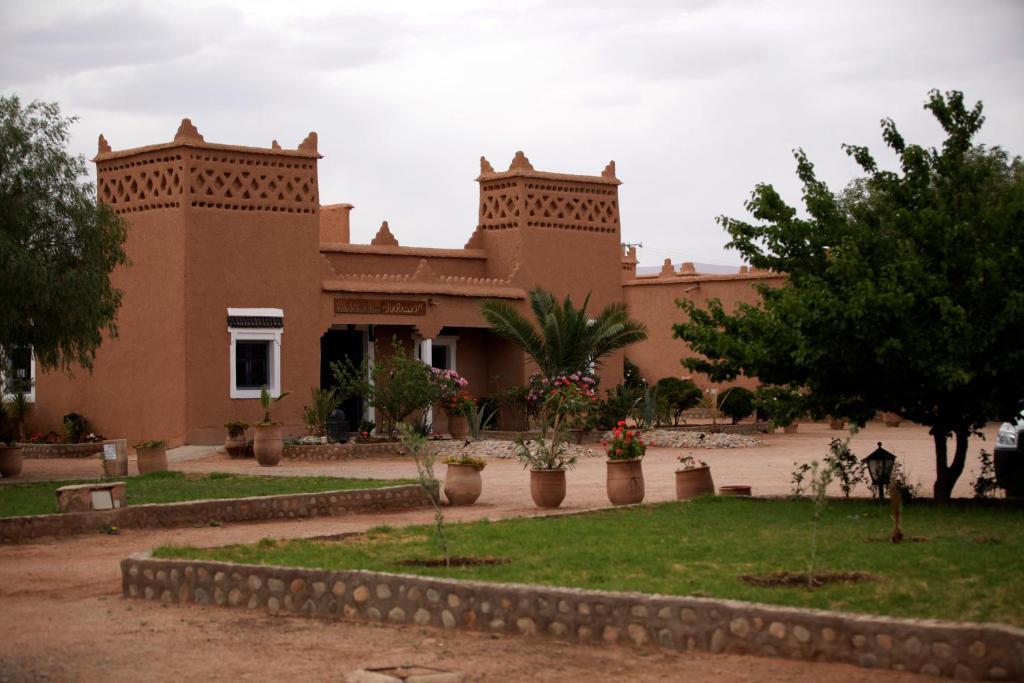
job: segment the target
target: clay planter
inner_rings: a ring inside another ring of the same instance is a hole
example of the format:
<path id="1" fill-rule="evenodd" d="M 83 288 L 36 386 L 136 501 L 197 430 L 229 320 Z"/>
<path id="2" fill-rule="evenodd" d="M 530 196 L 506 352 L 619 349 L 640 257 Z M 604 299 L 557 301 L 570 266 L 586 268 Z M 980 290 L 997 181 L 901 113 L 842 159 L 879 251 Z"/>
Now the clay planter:
<path id="1" fill-rule="evenodd" d="M 793 423 L 795 424 L 785 425 L 783 428 L 783 432 L 786 434 L 793 434 L 797 433 L 799 424 Z"/>
<path id="2" fill-rule="evenodd" d="M 448 429 L 450 436 L 454 439 L 464 439 L 468 437 L 469 433 L 469 429 L 468 420 L 466 416 L 459 414 L 457 415 L 448 415 Z"/>
<path id="3" fill-rule="evenodd" d="M 140 474 L 147 474 L 153 472 L 167 471 L 168 465 L 165 446 L 160 446 L 149 448 L 136 448 L 138 469 Z"/>
<path id="4" fill-rule="evenodd" d="M 751 486 L 747 485 L 731 485 L 729 486 L 721 486 L 719 489 L 719 496 L 752 496 Z"/>
<path id="5" fill-rule="evenodd" d="M 225 442 L 225 449 L 230 458 L 242 458 L 246 457 L 246 452 L 248 448 L 248 442 L 245 431 L 235 435 L 229 434 Z"/>
<path id="6" fill-rule="evenodd" d="M 537 506 L 543 508 L 558 508 L 566 496 L 565 469 L 556 470 L 530 470 L 530 485 L 531 497 Z"/>
<path id="7" fill-rule="evenodd" d="M 259 424 L 255 426 L 255 435 L 253 449 L 258 464 L 262 466 L 276 466 L 282 458 L 283 450 L 282 428 L 281 424 L 272 424 L 268 425 Z"/>
<path id="8" fill-rule="evenodd" d="M 630 460 L 607 460 L 607 493 L 610 502 L 615 505 L 625 505 L 643 502 L 645 492 L 641 458 Z"/>
<path id="9" fill-rule="evenodd" d="M 444 493 L 450 504 L 454 506 L 466 506 L 474 504 L 481 494 L 482 488 L 481 471 L 472 465 L 460 464 L 448 464 L 444 485 Z"/>
<path id="10" fill-rule="evenodd" d="M 23 466 L 23 457 L 21 447 L 0 447 L 0 475 L 5 479 L 16 477 L 21 473 Z"/>
<path id="11" fill-rule="evenodd" d="M 845 429 L 846 424 L 845 420 L 829 419 L 829 425 L 830 429 L 835 430 L 841 430 Z"/>
<path id="12" fill-rule="evenodd" d="M 714 484 L 709 466 L 677 470 L 675 476 L 676 500 L 685 500 L 707 494 L 714 495 Z"/>
<path id="13" fill-rule="evenodd" d="M 882 414 L 882 418 L 884 423 L 887 427 L 898 428 L 902 422 L 902 418 L 898 415 L 894 413 L 887 412 Z"/>

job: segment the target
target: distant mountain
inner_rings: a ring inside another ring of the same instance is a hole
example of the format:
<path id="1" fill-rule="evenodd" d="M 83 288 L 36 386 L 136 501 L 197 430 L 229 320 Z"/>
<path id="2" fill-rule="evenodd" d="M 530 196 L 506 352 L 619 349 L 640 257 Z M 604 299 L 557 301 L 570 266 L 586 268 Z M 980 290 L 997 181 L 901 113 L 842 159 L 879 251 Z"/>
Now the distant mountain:
<path id="1" fill-rule="evenodd" d="M 731 266 L 710 264 L 695 262 L 694 265 L 697 273 L 706 274 L 734 274 L 739 272 L 739 266 Z M 637 275 L 655 275 L 661 272 L 662 266 L 637 266 Z M 678 272 L 680 263 L 673 262 L 673 265 Z"/>

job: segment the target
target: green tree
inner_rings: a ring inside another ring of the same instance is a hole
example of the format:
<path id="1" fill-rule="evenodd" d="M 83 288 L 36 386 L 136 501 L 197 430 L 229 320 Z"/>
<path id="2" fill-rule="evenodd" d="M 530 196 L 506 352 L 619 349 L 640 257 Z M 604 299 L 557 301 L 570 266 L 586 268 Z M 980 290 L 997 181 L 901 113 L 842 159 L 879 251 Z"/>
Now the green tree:
<path id="1" fill-rule="evenodd" d="M 109 275 L 116 266 L 128 264 L 123 248 L 128 226 L 107 206 L 96 201 L 94 185 L 85 181 L 85 158 L 72 156 L 66 150 L 72 118 L 63 117 L 57 104 L 34 102 L 24 107 L 16 96 L 0 97 L 0 370 L 10 370 L 12 350 L 31 347 L 40 368 L 70 370 L 73 364 L 90 369 L 104 330 L 111 336 L 117 335 L 116 317 L 122 293 L 111 285 Z"/>
<path id="2" fill-rule="evenodd" d="M 721 398 L 719 407 L 722 414 L 731 419 L 733 424 L 737 424 L 738 422 L 754 413 L 755 407 L 755 394 L 750 390 L 740 386 L 733 386 L 726 390 Z"/>
<path id="3" fill-rule="evenodd" d="M 891 120 L 882 120 L 883 140 L 899 160 L 899 171 L 882 170 L 865 146 L 844 147 L 866 174 L 835 195 L 817 177 L 803 150 L 795 151 L 806 216 L 786 204 L 771 185 L 758 184 L 746 206 L 756 222 L 720 217 L 734 247 L 751 265 L 788 274 L 785 284 L 777 288 L 760 287 L 760 306 L 742 305 L 729 315 L 716 300 L 701 310 L 691 302 L 680 302 L 690 321 L 674 327 L 676 334 L 705 358 L 687 359 L 686 366 L 707 373 L 715 381 L 731 380 L 741 372 L 769 384 L 804 390 L 807 408 L 815 418 L 829 414 L 862 424 L 879 410 L 893 412 L 929 427 L 934 440 L 936 466 L 935 499 L 947 500 L 964 468 L 969 438 L 988 421 L 1014 414 L 1024 381 L 1024 163 L 1001 149 L 972 143 L 983 122 L 981 102 L 968 109 L 960 92 L 931 92 L 925 105 L 947 134 L 940 150 L 906 143 Z M 947 450 L 950 436 L 956 445 L 951 459 Z"/>
<path id="4" fill-rule="evenodd" d="M 700 403 L 702 396 L 702 391 L 695 383 L 688 379 L 683 379 L 676 377 L 662 377 L 656 384 L 659 412 L 666 418 L 671 417 L 673 425 L 678 426 L 683 412 L 695 407 Z"/>
<path id="5" fill-rule="evenodd" d="M 560 305 L 550 292 L 540 288 L 529 291 L 529 301 L 536 323 L 536 327 L 514 307 L 505 301 L 492 300 L 483 302 L 480 307 L 481 315 L 495 333 L 519 347 L 536 363 L 544 377 L 552 379 L 560 375 L 586 372 L 591 363 L 600 364 L 610 353 L 647 338 L 646 325 L 630 318 L 625 303 L 608 304 L 593 319 L 587 314 L 588 296 L 580 308 L 576 308 L 568 295 Z"/>

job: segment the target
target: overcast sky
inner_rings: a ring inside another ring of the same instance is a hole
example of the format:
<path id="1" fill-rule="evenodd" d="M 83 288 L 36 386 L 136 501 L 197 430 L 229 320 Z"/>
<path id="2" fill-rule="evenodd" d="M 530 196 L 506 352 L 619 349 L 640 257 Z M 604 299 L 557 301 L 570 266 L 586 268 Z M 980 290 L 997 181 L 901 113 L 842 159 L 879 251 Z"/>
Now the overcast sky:
<path id="1" fill-rule="evenodd" d="M 641 263 L 653 264 L 667 258 L 725 264 L 740 263 L 714 217 L 741 214 L 755 182 L 772 182 L 793 202 L 799 201 L 791 149 L 803 146 L 825 180 L 839 190 L 858 170 L 839 147 L 843 142 L 869 144 L 882 159 L 878 120 L 890 115 L 909 141 L 935 145 L 942 140 L 937 124 L 921 107 L 930 88 L 963 90 L 969 101 L 983 100 L 987 119 L 979 140 L 1024 155 L 1024 1 L 743 2 L 644 0 L 587 1 L 412 2 L 57 2 L 0 0 L 0 93 L 60 102 L 65 112 L 81 117 L 74 129 L 74 150 L 92 158 L 101 131 L 115 150 L 171 140 L 181 118 L 190 116 L 207 141 L 268 147 L 272 138 L 293 149 L 311 129 L 319 134 L 321 203 L 353 203 L 353 242 L 367 242 L 385 218 L 402 245 L 461 247 L 476 225 L 480 155 L 502 171 L 521 148 L 539 170 L 598 175 L 610 158 L 617 162 L 624 241 L 642 242 Z"/>

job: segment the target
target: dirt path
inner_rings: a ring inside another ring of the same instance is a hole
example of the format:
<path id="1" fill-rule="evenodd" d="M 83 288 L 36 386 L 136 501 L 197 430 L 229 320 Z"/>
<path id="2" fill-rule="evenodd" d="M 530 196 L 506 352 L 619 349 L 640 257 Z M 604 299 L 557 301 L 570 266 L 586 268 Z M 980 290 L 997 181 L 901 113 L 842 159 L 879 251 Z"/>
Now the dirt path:
<path id="1" fill-rule="evenodd" d="M 479 681 L 796 681 L 906 681 L 926 679 L 903 673 L 866 671 L 852 666 L 697 653 L 676 654 L 480 634 L 278 617 L 224 609 L 158 605 L 121 599 L 119 561 L 127 555 L 167 543 L 204 546 L 361 531 L 378 524 L 402 525 L 429 521 L 430 512 L 410 512 L 170 530 L 126 530 L 117 536 L 95 536 L 0 547 L 0 680 L 285 680 L 341 680 L 344 673 L 357 668 L 415 663 L 463 671 Z M 695 452 L 711 464 L 717 484 L 750 483 L 758 494 L 787 494 L 792 463 L 821 457 L 833 432 L 813 424 L 801 434 L 770 436 L 761 448 Z M 411 475 L 411 463 L 401 458 L 379 458 L 339 463 L 287 463 L 270 470 L 194 448 L 172 460 L 174 468 L 189 471 L 239 471 L 272 475 L 301 474 L 389 477 Z M 514 461 L 491 461 L 486 469 L 484 494 L 477 506 L 448 510 L 451 521 L 536 514 L 528 493 L 528 475 Z M 871 427 L 858 435 L 852 446 L 861 458 L 880 440 L 908 461 L 911 472 L 926 480 L 930 474 L 930 440 L 922 428 Z M 603 461 L 587 460 L 570 474 L 566 512 L 606 505 Z M 676 452 L 655 448 L 644 462 L 649 502 L 673 498 L 672 473 Z M 30 479 L 98 476 L 98 460 L 26 461 L 26 473 Z"/>

